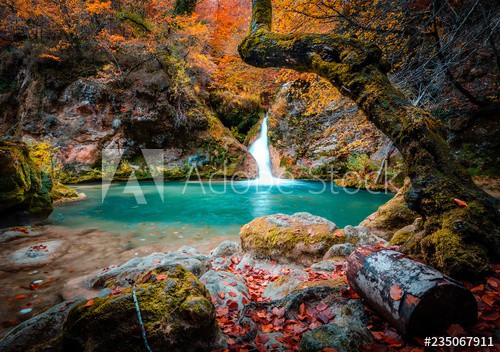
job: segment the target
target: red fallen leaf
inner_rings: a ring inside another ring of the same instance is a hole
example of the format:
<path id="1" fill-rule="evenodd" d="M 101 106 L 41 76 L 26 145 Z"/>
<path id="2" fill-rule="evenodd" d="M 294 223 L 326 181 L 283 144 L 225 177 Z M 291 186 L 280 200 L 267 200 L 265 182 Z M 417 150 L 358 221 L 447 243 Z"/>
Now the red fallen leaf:
<path id="1" fill-rule="evenodd" d="M 487 281 L 488 284 L 493 288 L 498 290 L 500 287 L 500 280 L 499 280 L 495 278 L 489 278 Z"/>
<path id="2" fill-rule="evenodd" d="M 232 292 L 228 292 L 229 296 L 233 297 L 237 297 L 237 294 L 236 293 L 231 291 Z"/>
<path id="3" fill-rule="evenodd" d="M 320 312 L 326 310 L 324 309 L 328 308 L 328 305 L 323 302 L 321 302 L 316 306 L 316 310 Z"/>
<path id="4" fill-rule="evenodd" d="M 480 284 L 482 285 L 479 285 L 475 287 L 474 286 L 471 290 L 471 292 L 476 293 L 484 291 L 484 285 Z"/>
<path id="5" fill-rule="evenodd" d="M 168 274 L 160 274 L 156 275 L 156 281 L 164 281 L 168 278 Z"/>
<path id="6" fill-rule="evenodd" d="M 20 295 L 18 295 L 14 298 L 18 299 L 22 299 L 26 298 L 26 295 L 22 294 Z"/>
<path id="7" fill-rule="evenodd" d="M 238 285 L 237 284 L 236 282 L 232 282 L 227 285 L 232 286 L 234 287 Z"/>
<path id="8" fill-rule="evenodd" d="M 228 338 L 227 341 L 227 343 L 231 345 L 235 344 L 235 340 L 230 338 Z"/>
<path id="9" fill-rule="evenodd" d="M 390 289 L 390 296 L 394 301 L 398 301 L 399 300 L 402 298 L 402 291 L 401 287 L 397 285 L 393 285 Z"/>
<path id="10" fill-rule="evenodd" d="M 218 296 L 222 299 L 225 299 L 225 293 L 223 292 L 218 292 Z"/>
<path id="11" fill-rule="evenodd" d="M 161 261 L 157 259 L 156 259 L 152 261 L 156 263 L 161 263 Z"/>
<path id="12" fill-rule="evenodd" d="M 94 304 L 94 300 L 92 299 L 91 299 L 83 306 L 85 307 L 89 307 L 93 305 Z"/>
<path id="13" fill-rule="evenodd" d="M 492 306 L 494 305 L 497 300 L 495 296 L 496 295 L 490 292 L 487 292 L 486 294 L 481 297 L 481 300 L 487 304 L 487 305 Z"/>
<path id="14" fill-rule="evenodd" d="M 303 316 L 306 316 L 306 308 L 305 303 L 301 303 L 299 307 L 299 314 Z"/>
<path id="15" fill-rule="evenodd" d="M 238 303 L 236 301 L 232 300 L 228 300 L 226 304 L 230 310 L 238 310 Z"/>
<path id="16" fill-rule="evenodd" d="M 143 277 L 141 282 L 144 283 L 145 283 L 149 280 L 152 275 L 152 273 L 150 272 L 148 273 Z"/>
<path id="17" fill-rule="evenodd" d="M 465 336 L 466 333 L 462 326 L 458 324 L 453 324 L 447 329 L 447 333 L 450 337 Z"/>
<path id="18" fill-rule="evenodd" d="M 255 338 L 255 343 L 259 345 L 260 344 L 266 344 L 268 342 L 269 338 L 267 335 L 262 334 L 258 334 Z"/>
<path id="19" fill-rule="evenodd" d="M 468 204 L 466 204 L 468 203 L 464 201 L 457 198 L 454 198 L 454 201 L 458 206 L 463 207 L 467 207 Z"/>
<path id="20" fill-rule="evenodd" d="M 258 313 L 257 311 L 257 316 L 261 318 L 266 318 L 267 315 L 265 311 L 259 311 Z"/>
<path id="21" fill-rule="evenodd" d="M 497 322 L 495 321 L 500 321 L 500 313 L 492 310 L 490 309 L 486 309 L 481 312 L 480 313 L 481 320 L 482 319 L 486 321 L 492 321 Z"/>
<path id="22" fill-rule="evenodd" d="M 336 237 L 343 237 L 344 235 L 342 232 L 338 231 L 339 232 L 335 232 L 334 235 Z"/>
<path id="23" fill-rule="evenodd" d="M 376 340 L 381 341 L 384 339 L 384 335 L 383 332 L 375 331 L 371 331 L 372 336 L 376 339 Z"/>
<path id="24" fill-rule="evenodd" d="M 276 317 L 280 319 L 283 318 L 283 317 L 285 313 L 285 309 L 283 306 L 282 308 L 274 307 L 272 310 L 272 312 Z"/>
<path id="25" fill-rule="evenodd" d="M 405 298 L 405 300 L 406 304 L 412 306 L 416 305 L 419 301 L 419 298 L 410 294 L 407 294 Z"/>
<path id="26" fill-rule="evenodd" d="M 266 324 L 268 325 L 263 325 L 262 328 L 262 332 L 263 332 L 267 333 L 272 332 L 274 327 L 273 324 Z"/>
<path id="27" fill-rule="evenodd" d="M 384 340 L 389 346 L 394 347 L 400 347 L 404 345 L 404 342 L 401 336 L 395 332 L 388 330 L 390 331 L 387 331 L 383 334 L 384 338 Z"/>

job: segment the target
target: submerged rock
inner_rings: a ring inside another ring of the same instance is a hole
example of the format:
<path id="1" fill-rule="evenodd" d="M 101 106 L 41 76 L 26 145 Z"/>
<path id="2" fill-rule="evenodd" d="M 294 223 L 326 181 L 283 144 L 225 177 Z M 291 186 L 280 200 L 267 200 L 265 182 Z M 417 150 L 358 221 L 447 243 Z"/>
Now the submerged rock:
<path id="1" fill-rule="evenodd" d="M 208 291 L 193 274 L 180 265 L 176 265 L 161 273 L 154 271 L 138 278 L 136 293 L 149 345 L 153 351 L 208 351 L 212 349 L 218 335 L 218 329 L 215 314 L 215 309 Z M 145 350 L 133 297 L 132 288 L 128 287 L 119 294 L 104 298 L 94 298 L 92 304 L 83 302 L 77 305 L 70 311 L 61 341 L 62 349 L 69 351 L 141 351 Z"/>
<path id="2" fill-rule="evenodd" d="M 240 234 L 242 250 L 260 257 L 271 257 L 276 260 L 283 260 L 298 263 L 307 266 L 322 259 L 327 250 L 336 244 L 348 242 L 357 243 L 360 239 L 353 237 L 347 237 L 340 233 L 336 235 L 337 226 L 332 222 L 324 218 L 303 212 L 291 215 L 281 214 L 277 214 L 261 217 L 256 219 L 241 228 Z"/>
<path id="3" fill-rule="evenodd" d="M 53 210 L 51 197 L 52 181 L 48 175 L 44 172 L 39 170 L 31 158 L 26 144 L 18 142 L 9 142 L 0 140 L 0 227 L 19 225 L 25 225 L 38 222 L 47 218 Z"/>
<path id="4" fill-rule="evenodd" d="M 42 231 L 35 229 L 37 228 L 8 228 L 4 230 L 0 230 L 0 243 L 3 243 L 23 238 L 32 238 L 37 237 L 42 235 Z"/>
<path id="5" fill-rule="evenodd" d="M 18 270 L 27 267 L 34 267 L 44 265 L 61 256 L 63 253 L 62 247 L 64 242 L 59 240 L 44 242 L 24 247 L 15 251 L 6 257 L 0 255 L 0 258 L 4 259 L 0 264 L 0 268 L 10 271 L 11 270 Z"/>

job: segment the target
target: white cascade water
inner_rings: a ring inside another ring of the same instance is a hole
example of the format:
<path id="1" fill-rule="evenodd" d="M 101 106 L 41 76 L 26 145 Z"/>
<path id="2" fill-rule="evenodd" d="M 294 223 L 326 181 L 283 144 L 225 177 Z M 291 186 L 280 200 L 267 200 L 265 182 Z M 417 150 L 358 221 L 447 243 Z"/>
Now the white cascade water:
<path id="1" fill-rule="evenodd" d="M 273 184 L 276 179 L 272 174 L 271 165 L 271 161 L 267 135 L 268 131 L 267 122 L 268 116 L 266 115 L 262 121 L 260 135 L 254 142 L 250 147 L 249 151 L 256 161 L 258 166 L 258 177 L 255 181 L 259 184 Z"/>

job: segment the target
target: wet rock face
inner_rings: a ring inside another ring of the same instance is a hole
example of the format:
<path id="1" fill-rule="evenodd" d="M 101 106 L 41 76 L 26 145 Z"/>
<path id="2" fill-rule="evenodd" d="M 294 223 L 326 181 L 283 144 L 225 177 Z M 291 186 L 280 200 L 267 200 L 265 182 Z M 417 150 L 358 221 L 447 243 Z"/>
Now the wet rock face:
<path id="1" fill-rule="evenodd" d="M 38 169 L 33 160 L 30 158 L 27 146 L 23 143 L 13 142 L 9 142 L 0 140 L 0 227 L 31 224 L 46 219 L 52 211 L 52 200 L 51 196 L 52 182 L 48 175 Z"/>
<path id="2" fill-rule="evenodd" d="M 57 158 L 62 164 L 62 176 L 66 183 L 96 180 L 100 175 L 93 175 L 100 167 L 102 149 L 112 145 L 124 151 L 123 158 L 132 163 L 141 158 L 141 149 L 165 149 L 166 169 L 172 171 L 182 168 L 189 157 L 197 152 L 214 154 L 219 150 L 225 150 L 229 159 L 239 168 L 243 160 L 235 160 L 244 154 L 244 148 L 220 122 L 209 108 L 195 95 L 183 97 L 181 102 L 174 101 L 168 87 L 172 78 L 157 68 L 139 68 L 123 79 L 103 71 L 83 78 L 75 77 L 71 70 L 57 70 L 45 67 L 43 74 L 35 67 L 14 73 L 19 81 L 24 76 L 22 87 L 10 93 L 12 104 L 5 99 L 0 99 L 0 110 L 9 110 L 9 118 L 0 112 L 0 130 L 5 131 L 16 125 L 21 134 L 38 140 L 42 138 L 58 147 Z"/>
<path id="3" fill-rule="evenodd" d="M 153 351 L 210 351 L 217 336 L 218 329 L 215 317 L 215 309 L 209 293 L 193 274 L 178 264 L 162 272 L 155 271 L 139 278 L 136 290 L 136 294 L 147 335 L 148 343 Z M 97 351 L 121 350 L 126 351 L 144 351 L 145 349 L 139 326 L 132 288 L 125 288 L 120 294 L 104 298 L 95 298 L 90 306 L 83 302 L 74 307 L 69 314 L 61 340 L 62 350 Z"/>
<path id="4" fill-rule="evenodd" d="M 354 154 L 366 154 L 370 155 L 380 149 L 387 140 L 364 116 L 349 99 L 342 97 L 331 90 L 326 82 L 320 81 L 310 83 L 299 79 L 285 84 L 276 96 L 270 108 L 269 121 L 269 138 L 275 152 L 273 159 L 273 173 L 286 172 L 301 178 L 317 176 L 329 179 L 331 169 L 336 170 L 341 162 L 346 161 L 348 156 Z"/>

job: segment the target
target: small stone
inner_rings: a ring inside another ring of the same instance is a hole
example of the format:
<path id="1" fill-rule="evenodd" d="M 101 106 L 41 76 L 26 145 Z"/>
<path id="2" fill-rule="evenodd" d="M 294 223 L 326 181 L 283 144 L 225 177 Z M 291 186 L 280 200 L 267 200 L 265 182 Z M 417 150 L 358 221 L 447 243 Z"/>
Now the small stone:
<path id="1" fill-rule="evenodd" d="M 32 310 L 32 308 L 28 308 L 20 310 L 21 315 L 22 314 L 26 314 L 31 312 Z"/>

